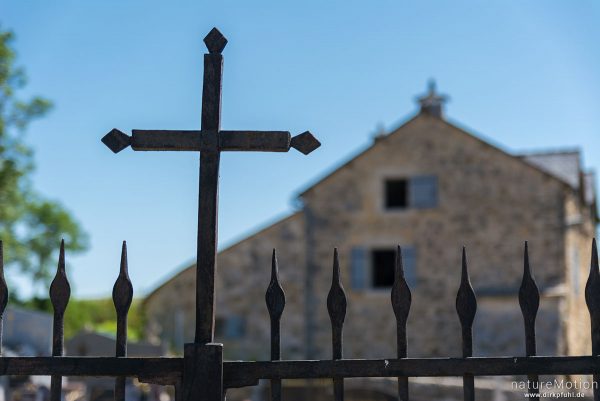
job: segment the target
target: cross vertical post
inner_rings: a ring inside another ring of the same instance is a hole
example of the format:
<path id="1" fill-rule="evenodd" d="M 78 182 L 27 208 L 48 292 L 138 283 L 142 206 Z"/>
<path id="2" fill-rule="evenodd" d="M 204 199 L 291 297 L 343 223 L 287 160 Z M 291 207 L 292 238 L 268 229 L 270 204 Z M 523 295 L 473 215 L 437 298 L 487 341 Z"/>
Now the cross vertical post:
<path id="1" fill-rule="evenodd" d="M 197 243 L 196 312 L 195 344 L 204 344 L 212 342 L 214 338 L 214 332 L 215 312 L 214 307 L 215 300 L 214 281 L 215 277 L 218 229 L 218 190 L 220 155 L 219 142 L 223 57 L 221 53 L 227 42 L 224 37 L 211 37 L 214 30 L 205 39 L 209 53 L 204 55 L 204 68 L 201 123 L 201 139 L 203 147 L 200 157 L 199 188 L 199 205 Z"/>

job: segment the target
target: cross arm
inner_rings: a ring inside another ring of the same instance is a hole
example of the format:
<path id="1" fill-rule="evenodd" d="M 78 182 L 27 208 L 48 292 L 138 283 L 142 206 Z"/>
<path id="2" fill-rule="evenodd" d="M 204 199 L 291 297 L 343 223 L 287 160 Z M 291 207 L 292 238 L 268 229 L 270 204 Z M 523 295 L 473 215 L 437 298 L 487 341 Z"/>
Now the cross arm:
<path id="1" fill-rule="evenodd" d="M 220 149 L 224 151 L 253 151 L 276 152 L 287 152 L 290 148 L 294 148 L 304 154 L 308 154 L 320 146 L 320 142 L 308 131 L 294 137 L 287 131 L 220 131 L 219 140 Z"/>
<path id="2" fill-rule="evenodd" d="M 201 131 L 163 130 L 132 130 L 132 135 L 130 136 L 117 129 L 113 129 L 106 135 L 102 138 L 102 142 L 116 154 L 130 145 L 134 151 L 201 151 Z"/>
<path id="3" fill-rule="evenodd" d="M 162 130 L 133 130 L 130 136 L 114 128 L 102 140 L 115 154 L 129 146 L 135 151 L 202 151 L 204 147 L 202 131 Z M 293 137 L 288 131 L 220 131 L 218 136 L 219 140 L 219 150 L 226 151 L 254 151 L 277 152 L 287 152 L 290 148 L 294 148 L 304 154 L 308 154 L 320 146 L 320 142 L 308 131 Z"/>
<path id="4" fill-rule="evenodd" d="M 222 151 L 255 151 L 278 152 L 286 152 L 290 150 L 291 134 L 287 131 L 220 131 L 219 136 L 219 146 Z"/>
<path id="5" fill-rule="evenodd" d="M 138 151 L 201 151 L 201 131 L 160 130 L 132 130 L 131 143 L 132 149 Z"/>

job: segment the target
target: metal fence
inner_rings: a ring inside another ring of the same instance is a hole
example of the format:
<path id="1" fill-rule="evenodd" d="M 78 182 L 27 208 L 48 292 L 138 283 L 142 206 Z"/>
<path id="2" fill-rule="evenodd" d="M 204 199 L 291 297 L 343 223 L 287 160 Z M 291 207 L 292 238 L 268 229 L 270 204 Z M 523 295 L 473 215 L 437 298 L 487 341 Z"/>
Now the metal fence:
<path id="1" fill-rule="evenodd" d="M 539 293 L 529 265 L 527 243 L 524 252 L 524 271 L 519 293 L 519 300 L 524 322 L 526 355 L 510 357 L 472 357 L 472 325 L 476 312 L 476 298 L 469 279 L 466 254 L 463 248 L 461 283 L 456 296 L 456 308 L 462 329 L 463 358 L 407 358 L 406 326 L 411 304 L 411 293 L 404 276 L 400 246 L 396 251 L 395 278 L 391 291 L 391 301 L 397 325 L 397 356 L 387 359 L 344 359 L 342 334 L 347 305 L 345 292 L 341 283 L 340 268 L 337 251 L 333 255 L 332 281 L 327 300 L 332 332 L 332 360 L 281 360 L 280 337 L 280 321 L 285 305 L 285 293 L 279 281 L 276 251 L 272 255 L 271 278 L 265 297 L 271 325 L 271 361 L 222 361 L 222 344 L 185 344 L 185 356 L 176 358 L 127 358 L 127 317 L 133 294 L 132 285 L 129 279 L 126 244 L 123 244 L 119 274 L 113 288 L 113 299 L 117 316 L 117 327 L 115 357 L 63 357 L 63 321 L 70 295 L 70 289 L 65 270 L 64 244 L 61 244 L 58 268 L 50 289 L 51 302 L 54 309 L 53 346 L 51 357 L 0 357 L 0 371 L 2 375 L 51 375 L 51 401 L 61 400 L 62 376 L 104 376 L 115 377 L 115 401 L 125 400 L 125 377 L 136 377 L 143 382 L 175 386 L 177 400 L 222 401 L 227 389 L 255 385 L 263 378 L 271 381 L 271 401 L 282 400 L 282 379 L 303 379 L 332 378 L 335 401 L 344 400 L 344 378 L 367 377 L 390 377 L 398 379 L 398 400 L 409 400 L 408 377 L 430 377 L 463 376 L 464 400 L 474 400 L 474 376 L 504 376 L 527 375 L 531 386 L 528 391 L 533 394 L 539 394 L 538 375 L 555 375 L 593 374 L 596 383 L 600 372 L 600 310 L 600 273 L 595 239 L 592 245 L 591 266 L 585 292 L 585 296 L 591 319 L 592 356 L 536 356 L 535 320 L 539 304 Z M 3 263 L 0 262 L 0 317 L 7 305 L 8 291 L 4 278 Z M 600 399 L 600 391 L 594 387 L 594 400 Z"/>
<path id="2" fill-rule="evenodd" d="M 307 155 L 320 144 L 308 131 L 292 138 L 286 131 L 220 131 L 222 51 L 228 41 L 214 28 L 204 40 L 210 52 L 204 58 L 204 82 L 201 131 L 135 131 L 129 136 L 115 129 L 102 139 L 115 153 L 130 145 L 135 150 L 160 150 L 197 151 L 201 153 L 199 220 L 196 292 L 196 335 L 194 343 L 186 344 L 182 358 L 127 358 L 127 317 L 133 294 L 132 286 L 128 276 L 126 247 L 123 243 L 120 272 L 113 289 L 113 298 L 117 315 L 117 325 L 115 357 L 63 357 L 63 328 L 70 290 L 65 268 L 64 244 L 61 244 L 58 269 L 50 289 L 51 302 L 54 309 L 53 350 L 51 357 L 0 357 L 0 375 L 51 375 L 51 401 L 60 401 L 62 376 L 102 376 L 115 377 L 115 401 L 124 401 L 125 377 L 136 377 L 143 382 L 175 386 L 176 400 L 222 401 L 227 389 L 256 385 L 261 378 L 271 380 L 271 400 L 277 401 L 282 399 L 282 379 L 303 379 L 332 378 L 335 401 L 344 400 L 344 378 L 367 377 L 398 377 L 398 400 L 409 400 L 408 377 L 463 376 L 464 400 L 474 400 L 474 376 L 503 376 L 526 375 L 535 383 L 540 375 L 593 374 L 596 382 L 600 377 L 600 274 L 595 240 L 592 246 L 591 267 L 585 294 L 591 318 L 592 356 L 536 356 L 535 320 L 539 304 L 539 292 L 531 274 L 526 246 L 524 256 L 524 273 L 519 295 L 519 300 L 524 319 L 526 348 L 526 356 L 480 358 L 472 356 L 472 326 L 476 311 L 476 298 L 469 280 L 466 256 L 463 248 L 462 277 L 456 300 L 456 307 L 462 330 L 462 358 L 407 358 L 406 324 L 411 304 L 411 293 L 403 274 L 401 249 L 397 250 L 394 283 L 391 292 L 391 301 L 397 324 L 397 354 L 394 358 L 352 360 L 343 358 L 343 328 L 347 305 L 345 293 L 341 283 L 337 249 L 333 256 L 332 285 L 326 300 L 332 328 L 332 360 L 280 360 L 280 321 L 285 305 L 285 295 L 278 279 L 278 267 L 275 252 L 272 261 L 272 276 L 266 292 L 266 299 L 271 325 L 271 361 L 223 361 L 223 344 L 213 343 L 215 307 L 214 281 L 216 253 L 218 168 L 220 151 L 286 151 L 293 147 Z M 0 314 L 4 312 L 9 297 L 1 263 L 0 294 Z M 594 400 L 600 400 L 600 391 L 594 388 Z"/>

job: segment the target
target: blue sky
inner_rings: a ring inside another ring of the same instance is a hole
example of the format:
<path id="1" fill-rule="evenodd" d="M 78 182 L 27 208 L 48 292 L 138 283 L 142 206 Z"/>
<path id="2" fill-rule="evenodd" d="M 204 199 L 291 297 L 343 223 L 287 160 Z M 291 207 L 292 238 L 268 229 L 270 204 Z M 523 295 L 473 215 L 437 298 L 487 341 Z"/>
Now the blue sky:
<path id="1" fill-rule="evenodd" d="M 85 255 L 68 257 L 75 295 L 85 297 L 108 295 L 118 272 L 120 240 L 127 239 L 131 276 L 137 295 L 147 292 L 195 256 L 198 156 L 191 153 L 137 153 L 127 150 L 115 156 L 99 142 L 109 129 L 198 129 L 200 121 L 203 37 L 215 25 L 230 39 L 225 52 L 222 128 L 289 130 L 294 134 L 310 129 L 324 145 L 307 158 L 294 151 L 287 154 L 224 154 L 221 163 L 220 243 L 222 247 L 292 210 L 295 194 L 368 143 L 378 123 L 391 130 L 415 111 L 414 97 L 424 91 L 428 78 L 436 78 L 440 90 L 452 97 L 447 109 L 448 117 L 508 150 L 581 147 L 586 166 L 600 170 L 600 3 L 592 1 L 391 1 L 369 2 L 341 1 L 268 2 L 198 1 L 0 1 L 0 24 L 16 32 L 20 64 L 26 67 L 30 83 L 22 95 L 41 94 L 53 100 L 57 106 L 48 117 L 33 124 L 26 135 L 36 154 L 35 185 L 44 195 L 59 200 L 74 213 L 91 236 L 91 249 Z"/>

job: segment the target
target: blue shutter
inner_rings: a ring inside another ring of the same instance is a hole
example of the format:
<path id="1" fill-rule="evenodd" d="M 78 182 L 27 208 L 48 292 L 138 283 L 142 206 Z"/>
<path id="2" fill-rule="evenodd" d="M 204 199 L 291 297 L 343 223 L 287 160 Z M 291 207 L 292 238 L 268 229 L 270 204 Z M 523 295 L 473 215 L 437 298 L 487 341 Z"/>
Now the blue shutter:
<path id="1" fill-rule="evenodd" d="M 417 283 L 416 258 L 416 251 L 414 247 L 402 247 L 402 254 L 404 271 L 406 280 L 409 287 L 414 288 Z"/>
<path id="2" fill-rule="evenodd" d="M 409 184 L 409 206 L 416 208 L 432 208 L 437 206 L 437 176 L 417 176 L 411 178 Z"/>
<path id="3" fill-rule="evenodd" d="M 245 322 L 243 317 L 237 316 L 230 316 L 226 318 L 224 332 L 224 337 L 228 339 L 238 339 L 243 337 L 245 329 Z"/>
<path id="4" fill-rule="evenodd" d="M 362 290 L 366 289 L 369 284 L 368 279 L 368 269 L 367 250 L 362 247 L 354 247 L 351 251 L 351 284 L 353 289 L 358 290 Z"/>

